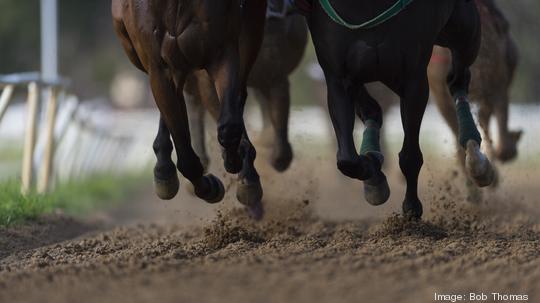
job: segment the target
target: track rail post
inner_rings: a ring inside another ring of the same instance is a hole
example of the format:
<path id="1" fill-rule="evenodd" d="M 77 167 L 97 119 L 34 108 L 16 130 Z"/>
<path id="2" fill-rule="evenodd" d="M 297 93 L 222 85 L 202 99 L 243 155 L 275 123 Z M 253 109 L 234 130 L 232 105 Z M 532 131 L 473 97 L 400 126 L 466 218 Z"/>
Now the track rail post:
<path id="1" fill-rule="evenodd" d="M 13 85 L 8 85 L 3 88 L 2 93 L 0 96 L 0 124 L 6 111 L 11 101 L 11 98 L 13 94 L 15 86 Z"/>
<path id="2" fill-rule="evenodd" d="M 39 88 L 37 82 L 33 82 L 28 85 L 28 94 L 27 103 L 28 109 L 27 113 L 26 130 L 24 144 L 22 167 L 21 186 L 21 191 L 25 194 L 29 192 L 31 188 L 33 179 L 33 160 L 36 137 L 36 124 L 39 94 Z"/>
<path id="3" fill-rule="evenodd" d="M 40 172 L 37 189 L 39 193 L 44 193 L 48 191 L 50 183 L 52 160 L 54 156 L 55 142 L 54 134 L 56 123 L 56 118 L 58 103 L 58 97 L 59 93 L 58 88 L 50 86 L 48 94 L 48 100 L 46 118 L 45 147 L 43 159 L 41 163 Z"/>

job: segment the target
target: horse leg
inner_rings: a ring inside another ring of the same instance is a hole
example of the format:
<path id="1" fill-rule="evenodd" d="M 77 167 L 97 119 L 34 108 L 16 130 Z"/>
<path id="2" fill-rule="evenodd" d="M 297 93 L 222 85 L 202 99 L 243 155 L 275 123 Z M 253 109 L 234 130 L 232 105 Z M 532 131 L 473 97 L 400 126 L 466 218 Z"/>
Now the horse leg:
<path id="1" fill-rule="evenodd" d="M 158 132 L 153 144 L 153 148 L 157 159 L 157 162 L 154 168 L 154 188 L 158 197 L 163 200 L 169 200 L 174 198 L 178 192 L 179 188 L 179 180 L 174 163 L 171 158 L 171 154 L 173 149 L 173 145 L 170 138 L 170 133 L 162 117 L 160 116 Z"/>
<path id="2" fill-rule="evenodd" d="M 480 151 L 480 147 L 482 140 L 477 128 L 470 110 L 470 107 L 466 89 L 470 78 L 469 70 L 461 63 L 456 63 L 456 74 L 461 74 L 460 76 L 456 76 L 452 82 L 451 87 L 456 104 L 457 113 L 459 124 L 459 142 L 466 151 L 466 168 L 469 174 L 479 187 L 484 187 L 490 185 L 494 179 L 494 171 L 492 166 L 487 157 Z"/>
<path id="3" fill-rule="evenodd" d="M 480 106 L 478 114 L 478 120 L 479 124 L 482 134 L 482 138 L 484 138 L 486 142 L 487 153 L 489 158 L 495 157 L 495 153 L 493 145 L 493 141 L 491 136 L 490 127 L 490 122 L 493 111 L 492 107 L 483 102 Z M 494 177 L 493 181 L 491 185 L 493 187 L 497 187 L 499 179 L 497 167 L 492 165 Z"/>
<path id="4" fill-rule="evenodd" d="M 509 130 L 508 123 L 508 104 L 509 100 L 508 95 L 508 91 L 500 97 L 501 99 L 497 102 L 495 102 L 494 111 L 495 116 L 498 128 L 499 139 L 498 146 L 495 153 L 496 157 L 502 162 L 506 162 L 515 158 L 518 154 L 517 147 L 519 141 L 522 135 L 522 131 L 520 130 L 515 131 Z"/>
<path id="5" fill-rule="evenodd" d="M 367 201 L 373 205 L 380 205 L 385 203 L 390 197 L 390 191 L 386 177 L 381 169 L 384 162 L 384 157 L 381 151 L 380 140 L 380 132 L 383 122 L 382 109 L 376 100 L 369 94 L 364 85 L 360 85 L 357 87 L 353 87 L 352 95 L 355 96 L 355 106 L 357 115 L 363 122 L 365 126 L 360 152 L 360 155 L 364 155 L 371 161 L 373 170 L 372 176 L 368 179 L 364 181 L 364 194 Z"/>
<path id="6" fill-rule="evenodd" d="M 259 220 L 263 217 L 264 212 L 263 207 L 261 202 L 263 194 L 263 190 L 260 182 L 260 178 L 254 166 L 254 162 L 256 157 L 256 151 L 249 139 L 245 128 L 240 145 L 240 148 L 243 159 L 242 169 L 238 176 L 237 192 L 236 195 L 239 202 L 247 207 L 250 214 L 254 219 Z"/>
<path id="7" fill-rule="evenodd" d="M 380 82 L 373 83 L 364 85 L 370 97 L 375 100 L 380 107 L 382 111 L 383 121 L 384 122 L 385 113 L 387 113 L 397 101 L 395 94 L 386 86 Z M 381 133 L 380 148 L 384 154 L 388 155 L 389 149 L 387 148 L 388 144 L 388 137 L 385 135 L 383 129 Z M 383 168 L 390 168 L 388 161 L 384 161 Z M 361 116 L 357 107 L 357 116 Z"/>
<path id="8" fill-rule="evenodd" d="M 423 157 L 419 143 L 419 134 L 423 117 L 429 96 L 429 90 L 428 81 L 424 73 L 419 72 L 414 81 L 410 81 L 408 86 L 405 89 L 400 103 L 402 121 L 404 132 L 404 139 L 402 148 L 399 154 L 399 161 L 400 167 L 406 179 L 407 186 L 405 199 L 403 203 L 403 212 L 406 217 L 414 219 L 420 219 L 423 213 L 422 205 L 418 197 L 418 179 L 421 168 L 423 164 Z"/>
<path id="9" fill-rule="evenodd" d="M 433 95 L 434 100 L 439 112 L 451 130 L 457 142 L 459 133 L 456 110 L 452 96 L 449 90 L 447 80 L 450 69 L 451 57 L 451 51 L 445 48 L 435 46 L 432 58 L 432 60 L 428 66 L 428 75 L 430 90 Z M 465 152 L 458 143 L 456 143 L 458 160 L 464 172 L 465 172 Z"/>
<path id="10" fill-rule="evenodd" d="M 449 90 L 447 80 L 451 62 L 451 53 L 448 49 L 435 46 L 433 56 L 440 61 L 432 60 L 428 66 L 428 75 L 430 90 L 433 95 L 435 103 L 441 115 L 444 119 L 446 123 L 450 128 L 456 140 L 456 155 L 459 164 L 466 177 L 465 185 L 467 190 L 468 200 L 473 202 L 482 200 L 482 193 L 474 183 L 473 179 L 467 174 L 465 163 L 465 151 L 461 146 L 458 141 L 459 130 L 456 109 L 452 96 Z"/>
<path id="11" fill-rule="evenodd" d="M 280 81 L 275 83 L 267 89 L 262 91 L 268 104 L 268 113 L 274 133 L 274 141 L 273 150 L 270 161 L 273 167 L 279 172 L 283 172 L 290 166 L 293 156 L 293 151 L 288 136 L 288 129 L 290 105 L 290 100 L 289 83 L 288 79 L 285 78 Z"/>
<path id="12" fill-rule="evenodd" d="M 215 84 L 218 98 L 221 103 L 221 109 L 218 120 L 218 140 L 223 148 L 222 154 L 226 171 L 233 174 L 239 173 L 242 168 L 242 160 L 239 154 L 239 147 L 244 128 L 243 115 L 245 100 L 247 96 L 245 91 L 240 91 L 241 85 L 239 75 L 239 68 L 240 60 L 237 47 L 229 47 L 224 56 L 219 63 L 213 65 L 208 71 Z"/>
<path id="13" fill-rule="evenodd" d="M 153 144 L 153 149 L 157 159 L 154 169 L 154 189 L 157 196 L 161 199 L 166 200 L 170 200 L 174 198 L 178 192 L 179 188 L 179 180 L 174 163 L 171 158 L 173 147 L 171 140 L 169 131 L 162 116 L 160 116 L 158 131 Z M 114 28 L 129 59 L 137 68 L 146 73 L 146 71 L 137 54 L 123 22 L 119 20 L 113 20 Z"/>
<path id="14" fill-rule="evenodd" d="M 364 181 L 370 179 L 372 176 L 369 166 L 371 165 L 371 160 L 365 155 L 358 155 L 355 149 L 353 135 L 353 131 L 355 120 L 355 115 L 354 104 L 348 94 L 342 79 L 332 76 L 327 75 L 328 97 L 328 108 L 337 139 L 338 148 L 337 157 L 337 167 L 346 176 Z"/>
<path id="15" fill-rule="evenodd" d="M 242 168 L 242 160 L 239 154 L 239 148 L 240 142 L 245 135 L 243 114 L 247 95 L 247 79 L 250 71 L 255 61 L 262 42 L 264 31 L 264 16 L 266 9 L 266 1 L 248 1 L 244 3 L 240 30 L 238 40 L 234 39 L 226 46 L 223 57 L 209 67 L 208 71 L 214 81 L 219 99 L 221 103 L 221 110 L 218 122 L 218 140 L 224 148 L 223 156 L 226 170 L 230 173 L 239 173 Z"/>
<path id="16" fill-rule="evenodd" d="M 493 143 L 490 132 L 490 120 L 493 112 L 492 108 L 482 103 L 479 108 L 478 115 L 478 123 L 480 127 L 482 133 L 482 137 L 487 145 L 487 150 L 490 157 L 494 155 Z"/>
<path id="17" fill-rule="evenodd" d="M 470 110 L 468 95 L 469 86 L 471 78 L 470 67 L 474 62 L 478 53 L 480 42 L 480 20 L 479 15 L 474 3 L 470 2 L 457 5 L 447 25 L 448 29 L 451 34 L 448 38 L 448 45 L 452 52 L 452 71 L 449 78 L 449 88 L 455 102 L 458 121 L 459 142 L 466 151 L 466 168 L 469 174 L 478 186 L 483 187 L 492 184 L 494 177 L 494 171 L 492 166 L 488 159 L 480 150 L 482 139 L 476 125 Z"/>
<path id="18" fill-rule="evenodd" d="M 428 66 L 428 75 L 430 90 L 433 95 L 435 103 L 440 113 L 449 127 L 456 137 L 458 136 L 458 123 L 456 115 L 456 111 L 452 97 L 448 88 L 447 79 L 449 71 L 450 57 L 447 63 L 444 59 L 451 56 L 449 50 L 443 48 L 437 47 L 434 53 L 441 62 L 431 62 Z"/>
<path id="19" fill-rule="evenodd" d="M 189 93 L 184 91 L 184 96 L 185 98 L 188 115 L 190 131 L 192 136 L 192 141 L 193 147 L 196 153 L 199 157 L 203 166 L 204 170 L 207 171 L 210 162 L 206 147 L 205 117 L 205 110 L 201 103 L 201 99 L 197 92 Z"/>
<path id="20" fill-rule="evenodd" d="M 263 91 L 266 91 L 266 88 L 262 89 L 253 89 L 252 91 L 256 99 L 260 106 L 261 117 L 262 121 L 262 129 L 259 137 L 257 141 L 263 146 L 270 149 L 273 145 L 275 140 L 274 135 L 272 128 L 272 124 L 270 116 L 270 102 L 267 96 L 267 93 L 263 93 Z"/>
<path id="21" fill-rule="evenodd" d="M 242 28 L 238 48 L 237 59 L 239 59 L 238 72 L 238 88 L 239 92 L 238 97 L 230 108 L 224 107 L 228 110 L 235 113 L 224 115 L 230 119 L 224 121 L 226 127 L 231 128 L 236 132 L 236 122 L 240 125 L 241 136 L 238 150 L 242 159 L 241 168 L 239 175 L 239 181 L 237 187 L 237 197 L 239 202 L 247 206 L 252 216 L 256 219 L 262 218 L 263 212 L 261 201 L 263 193 L 259 176 L 254 166 L 254 162 L 256 157 L 256 151 L 249 139 L 245 126 L 243 118 L 244 107 L 247 96 L 247 81 L 249 73 L 255 61 L 262 42 L 264 27 L 264 15 L 266 8 L 266 1 L 251 2 L 247 1 L 245 6 L 245 10 L 242 22 Z M 229 131 L 225 130 L 227 136 Z M 222 118 L 224 114 L 222 109 Z"/>
<path id="22" fill-rule="evenodd" d="M 224 195 L 224 189 L 223 185 L 219 179 L 212 175 L 203 175 L 203 167 L 198 157 L 192 148 L 186 107 L 183 95 L 184 79 L 177 79 L 177 92 L 175 92 L 175 85 L 157 65 L 153 64 L 150 69 L 149 74 L 151 88 L 163 121 L 172 136 L 178 159 L 177 167 L 181 174 L 193 184 L 195 193 L 198 197 L 210 203 L 215 203 L 221 201 Z"/>

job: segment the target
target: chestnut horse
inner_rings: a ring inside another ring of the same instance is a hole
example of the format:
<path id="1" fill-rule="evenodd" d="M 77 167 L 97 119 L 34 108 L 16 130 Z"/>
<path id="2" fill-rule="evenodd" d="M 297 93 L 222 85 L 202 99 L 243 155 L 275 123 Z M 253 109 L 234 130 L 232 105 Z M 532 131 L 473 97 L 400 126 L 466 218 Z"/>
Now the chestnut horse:
<path id="1" fill-rule="evenodd" d="M 384 158 L 380 150 L 379 135 L 382 124 L 382 111 L 377 101 L 367 93 L 364 83 L 380 81 L 399 95 L 403 127 L 405 136 L 399 159 L 399 164 L 408 184 L 403 205 L 403 213 L 410 218 L 420 218 L 423 212 L 418 193 L 418 178 L 423 161 L 419 140 L 420 128 L 429 95 L 427 67 L 431 57 L 434 43 L 452 49 L 452 70 L 449 78 L 449 89 L 456 106 L 460 144 L 466 151 L 466 164 L 469 175 L 480 186 L 488 186 L 493 182 L 494 172 L 490 162 L 480 150 L 482 140 L 470 111 L 468 93 L 471 76 L 470 67 L 476 59 L 480 43 L 480 19 L 475 3 L 468 0 L 382 0 L 378 1 L 314 0 L 307 19 L 319 61 L 324 71 L 328 89 L 328 104 L 338 143 L 337 166 L 346 176 L 364 181 L 365 200 L 374 205 L 380 205 L 388 200 L 390 192 L 386 178 L 381 169 Z M 366 127 L 363 138 L 360 154 L 355 150 L 353 135 L 356 109 Z M 372 18 L 378 14 L 385 19 Z M 359 22 L 358 26 L 347 22 Z"/>
<path id="2" fill-rule="evenodd" d="M 161 114 L 158 133 L 153 145 L 157 160 L 154 171 L 155 189 L 158 196 L 163 199 L 171 199 L 178 193 L 179 183 L 175 166 L 171 158 L 173 143 L 177 154 L 177 167 L 181 174 L 193 184 L 195 195 L 211 204 L 223 200 L 224 190 L 222 182 L 212 174 L 205 175 L 203 165 L 192 147 L 187 112 L 183 94 L 185 83 L 189 77 L 209 77 L 220 104 L 205 104 L 209 107 L 219 108 L 218 119 L 218 140 L 222 147 L 225 167 L 229 173 L 238 173 L 240 182 L 237 189 L 237 197 L 242 204 L 246 205 L 255 217 L 262 217 L 262 190 L 258 174 L 253 165 L 256 152 L 248 137 L 243 120 L 243 113 L 247 92 L 246 84 L 248 75 L 261 45 L 265 20 L 266 0 L 112 0 L 112 11 L 114 28 L 131 62 L 148 75 L 154 97 Z"/>

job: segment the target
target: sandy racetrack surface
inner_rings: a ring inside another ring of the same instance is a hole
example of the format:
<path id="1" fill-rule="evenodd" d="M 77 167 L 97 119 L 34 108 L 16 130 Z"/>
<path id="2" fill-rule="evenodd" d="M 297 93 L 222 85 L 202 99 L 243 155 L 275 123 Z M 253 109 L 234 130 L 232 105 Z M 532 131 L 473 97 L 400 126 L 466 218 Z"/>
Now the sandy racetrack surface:
<path id="1" fill-rule="evenodd" d="M 11 247 L 0 254 L 0 302 L 368 302 L 434 302 L 434 293 L 454 294 L 485 293 L 491 300 L 491 293 L 527 295 L 530 302 L 540 302 L 540 228 L 537 205 L 540 188 L 528 172 L 504 171 L 506 178 L 500 189 L 484 195 L 484 202 L 476 206 L 465 203 L 462 177 L 450 169 L 435 170 L 426 162 L 421 182 L 425 213 L 424 221 L 411 223 L 394 214 L 399 211 L 403 194 L 403 185 L 395 169 L 388 170 L 393 192 L 391 201 L 380 209 L 369 206 L 362 200 L 360 183 L 345 180 L 334 170 L 333 157 L 308 158 L 299 156 L 290 171 L 283 176 L 263 168 L 267 216 L 262 222 L 253 223 L 235 203 L 231 192 L 222 206 L 209 206 L 193 199 L 184 191 L 172 202 L 157 202 L 149 189 L 141 197 L 89 224 L 63 219 L 60 231 L 54 229 L 55 223 L 43 223 L 42 228 L 30 228 L 30 236 L 24 241 L 24 231 L 0 230 L 1 246 Z M 76 227 L 73 234 L 61 233 L 71 226 Z M 49 235 L 37 232 L 48 226 Z"/>

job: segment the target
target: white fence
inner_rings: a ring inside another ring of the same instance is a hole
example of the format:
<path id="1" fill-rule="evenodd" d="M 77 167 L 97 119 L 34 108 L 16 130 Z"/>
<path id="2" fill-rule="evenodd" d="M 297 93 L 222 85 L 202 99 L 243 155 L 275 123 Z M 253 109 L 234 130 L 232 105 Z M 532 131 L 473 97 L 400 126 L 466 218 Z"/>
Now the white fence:
<path id="1" fill-rule="evenodd" d="M 153 159 L 151 148 L 152 137 L 157 126 L 157 114 L 155 119 L 148 119 L 149 115 L 145 114 L 146 119 L 141 119 L 141 115 L 134 113 L 128 114 L 113 110 L 106 105 L 95 102 L 80 103 L 76 96 L 66 93 L 67 81 L 62 80 L 54 82 L 43 81 L 37 73 L 0 76 L 0 129 L 4 126 L 6 113 L 11 113 L 14 118 L 8 119 L 16 125 L 9 125 L 10 128 L 24 137 L 21 173 L 21 184 L 23 193 L 34 189 L 42 193 L 48 191 L 57 182 L 65 182 L 101 173 L 122 174 L 133 172 L 149 165 Z M 26 89 L 26 106 L 23 107 L 13 104 L 14 94 L 20 88 Z"/>

